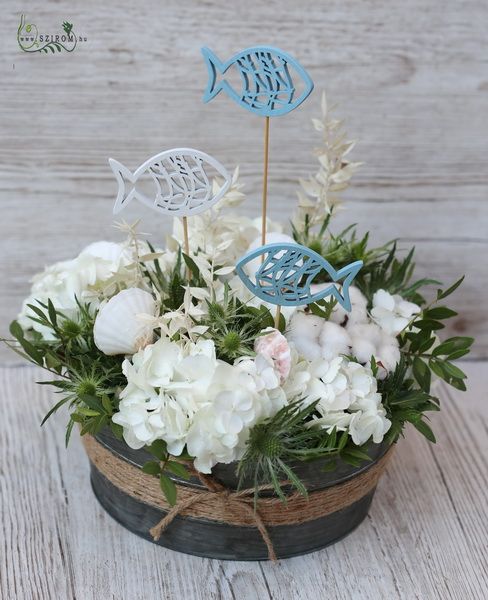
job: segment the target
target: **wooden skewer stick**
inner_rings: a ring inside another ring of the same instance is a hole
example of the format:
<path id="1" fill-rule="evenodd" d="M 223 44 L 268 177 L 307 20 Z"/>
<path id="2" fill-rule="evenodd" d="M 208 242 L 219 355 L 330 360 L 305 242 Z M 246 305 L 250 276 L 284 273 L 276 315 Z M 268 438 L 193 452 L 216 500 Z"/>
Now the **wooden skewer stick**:
<path id="1" fill-rule="evenodd" d="M 183 229 L 184 237 L 184 243 L 185 253 L 188 257 L 190 254 L 189 244 L 188 227 L 188 221 L 186 216 L 182 216 Z M 189 280 L 191 276 L 191 272 L 188 266 L 186 268 L 186 275 L 188 280 Z"/>
<path id="2" fill-rule="evenodd" d="M 275 329 L 277 329 L 279 330 L 280 317 L 281 313 L 281 307 L 280 305 L 276 305 L 276 309 L 274 321 Z"/>
<path id="3" fill-rule="evenodd" d="M 265 120 L 264 143 L 264 165 L 263 180 L 262 203 L 262 234 L 261 239 L 262 245 L 266 245 L 266 228 L 267 206 L 268 168 L 269 144 L 269 131 L 270 117 L 266 115 Z M 262 260 L 264 260 L 264 256 L 263 254 Z"/>

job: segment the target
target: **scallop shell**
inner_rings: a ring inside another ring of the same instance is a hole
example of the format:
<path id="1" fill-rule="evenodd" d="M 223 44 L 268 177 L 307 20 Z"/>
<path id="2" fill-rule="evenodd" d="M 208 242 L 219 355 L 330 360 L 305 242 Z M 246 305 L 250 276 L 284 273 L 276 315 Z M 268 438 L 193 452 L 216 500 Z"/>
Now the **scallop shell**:
<path id="1" fill-rule="evenodd" d="M 130 288 L 121 291 L 110 299 L 99 311 L 94 324 L 94 340 L 97 347 L 106 355 L 133 354 L 154 341 L 153 326 L 140 317 L 143 315 L 156 316 L 157 312 L 157 305 L 152 295 L 146 291 L 136 288 Z"/>

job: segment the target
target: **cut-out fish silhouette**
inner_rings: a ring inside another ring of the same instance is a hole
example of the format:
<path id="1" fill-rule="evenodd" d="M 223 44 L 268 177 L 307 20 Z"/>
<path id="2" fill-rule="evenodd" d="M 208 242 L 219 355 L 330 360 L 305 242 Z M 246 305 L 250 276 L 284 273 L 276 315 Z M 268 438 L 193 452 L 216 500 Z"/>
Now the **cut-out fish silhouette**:
<path id="1" fill-rule="evenodd" d="M 237 264 L 236 269 L 239 276 L 248 289 L 263 301 L 283 306 L 297 306 L 311 303 L 322 299 L 328 296 L 335 298 L 347 311 L 351 311 L 351 303 L 349 295 L 349 286 L 362 266 L 362 261 L 353 262 L 337 271 L 320 255 L 314 251 L 302 245 L 290 243 L 276 243 L 262 246 L 244 256 Z M 331 281 L 330 285 L 318 292 L 312 294 L 310 287 L 317 275 L 323 271 L 327 273 Z M 264 260 L 255 274 L 255 283 L 244 271 L 244 266 L 255 258 L 264 256 Z M 341 290 L 335 284 L 340 282 Z"/>
<path id="2" fill-rule="evenodd" d="M 147 160 L 133 173 L 119 162 L 110 157 L 109 162 L 118 182 L 118 193 L 113 212 L 117 213 L 134 199 L 162 213 L 177 216 L 189 216 L 203 212 L 221 199 L 230 186 L 230 176 L 224 167 L 212 157 L 200 151 L 189 148 L 176 148 L 158 154 Z M 212 184 L 206 173 L 205 168 L 210 166 L 224 178 L 224 184 L 215 196 L 212 191 Z M 148 183 L 154 195 L 149 196 L 141 189 L 144 182 L 147 188 Z"/>
<path id="3" fill-rule="evenodd" d="M 274 47 L 258 46 L 246 49 L 236 54 L 225 63 L 221 62 L 209 48 L 202 48 L 202 53 L 208 69 L 209 78 L 203 101 L 208 102 L 223 90 L 241 106 L 256 114 L 263 116 L 276 116 L 285 114 L 296 108 L 306 99 L 313 89 L 313 81 L 305 70 L 293 57 L 281 50 Z M 218 79 L 232 68 L 236 68 L 241 78 L 241 89 L 236 89 L 224 78 Z M 302 79 L 301 84 L 303 91 L 297 96 L 298 79 Z"/>

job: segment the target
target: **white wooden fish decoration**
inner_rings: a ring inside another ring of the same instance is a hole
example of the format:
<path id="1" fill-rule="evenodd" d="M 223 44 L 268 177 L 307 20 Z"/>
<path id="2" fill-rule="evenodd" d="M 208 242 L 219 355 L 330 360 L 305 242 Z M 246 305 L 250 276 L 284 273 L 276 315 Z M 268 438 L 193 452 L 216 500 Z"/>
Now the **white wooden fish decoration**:
<path id="1" fill-rule="evenodd" d="M 134 199 L 161 213 L 181 217 L 191 216 L 203 212 L 220 200 L 229 188 L 231 179 L 226 169 L 216 159 L 201 151 L 189 148 L 177 148 L 162 152 L 145 161 L 134 173 L 115 159 L 110 158 L 109 163 L 118 181 L 118 195 L 113 210 L 114 214 L 119 212 Z M 224 184 L 215 196 L 212 191 L 212 185 L 204 168 L 211 166 L 224 180 Z M 141 190 L 143 183 L 149 184 L 151 190 L 151 197 Z"/>

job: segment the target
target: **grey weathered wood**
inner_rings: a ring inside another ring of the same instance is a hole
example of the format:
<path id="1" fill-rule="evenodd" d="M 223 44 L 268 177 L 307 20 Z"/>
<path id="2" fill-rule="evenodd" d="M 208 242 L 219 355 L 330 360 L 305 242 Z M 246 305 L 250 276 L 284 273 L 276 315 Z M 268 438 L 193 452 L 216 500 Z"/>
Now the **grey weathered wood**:
<path id="1" fill-rule="evenodd" d="M 463 311 L 450 330 L 477 335 L 476 355 L 488 357 L 488 330 L 485 304 L 477 299 L 488 286 L 488 271 L 478 260 L 486 254 L 488 225 L 486 156 L 488 133 L 488 79 L 485 60 L 487 5 L 483 0 L 456 2 L 409 0 L 404 2 L 331 0 L 326 4 L 312 0 L 232 3 L 169 0 L 161 4 L 87 0 L 63 6 L 53 0 L 41 3 L 25 0 L 21 10 L 44 31 L 54 28 L 67 18 L 89 40 L 72 54 L 30 55 L 21 52 L 15 40 L 20 14 L 15 4 L 2 6 L 0 45 L 2 59 L 0 106 L 0 276 L 0 330 L 4 330 L 28 290 L 27 279 L 46 264 L 72 255 L 94 239 L 118 238 L 111 226 L 111 209 L 116 186 L 106 160 L 111 154 L 133 168 L 164 147 L 192 145 L 213 153 L 229 167 L 240 162 L 249 197 L 242 211 L 257 214 L 261 181 L 262 120 L 249 114 L 241 114 L 228 98 L 220 97 L 208 105 L 200 103 L 206 76 L 198 49 L 206 43 L 224 58 L 237 49 L 259 41 L 283 46 L 302 60 L 320 89 L 327 88 L 331 99 L 340 103 L 340 115 L 347 118 L 349 133 L 362 140 L 353 157 L 366 162 L 349 193 L 348 211 L 339 217 L 337 227 L 353 220 L 380 242 L 396 236 L 417 247 L 419 272 L 450 281 L 466 271 L 467 283 L 453 303 Z M 296 112 L 271 124 L 270 215 L 281 218 L 292 212 L 297 179 L 315 168 L 310 152 L 316 141 L 309 119 L 319 111 L 318 92 Z M 161 234 L 169 228 L 146 211 L 130 207 L 125 217 L 143 216 L 143 230 Z M 2 360 L 11 357 L 1 349 Z"/>
<path id="2" fill-rule="evenodd" d="M 2 556 L 0 563 L 0 597 L 11 600 L 92 599 L 109 598 L 128 599 L 238 599 L 307 600 L 314 598 L 373 600 L 380 598 L 435 600 L 484 600 L 488 594 L 488 526 L 486 518 L 488 437 L 486 431 L 487 363 L 464 364 L 470 378 L 466 395 L 440 387 L 443 410 L 432 418 L 439 444 L 431 446 L 413 430 L 408 431 L 379 487 L 368 519 L 350 537 L 325 550 L 307 556 L 282 561 L 278 566 L 266 563 L 223 562 L 192 557 L 168 551 L 138 538 L 114 522 L 98 505 L 89 486 L 88 463 L 76 435 L 67 451 L 63 445 L 65 415 L 58 415 L 41 430 L 38 423 L 54 399 L 49 388 L 35 385 L 33 380 L 45 378 L 39 370 L 29 367 L 0 367 L 0 391 L 3 411 L 0 423 L 0 489 Z"/>

